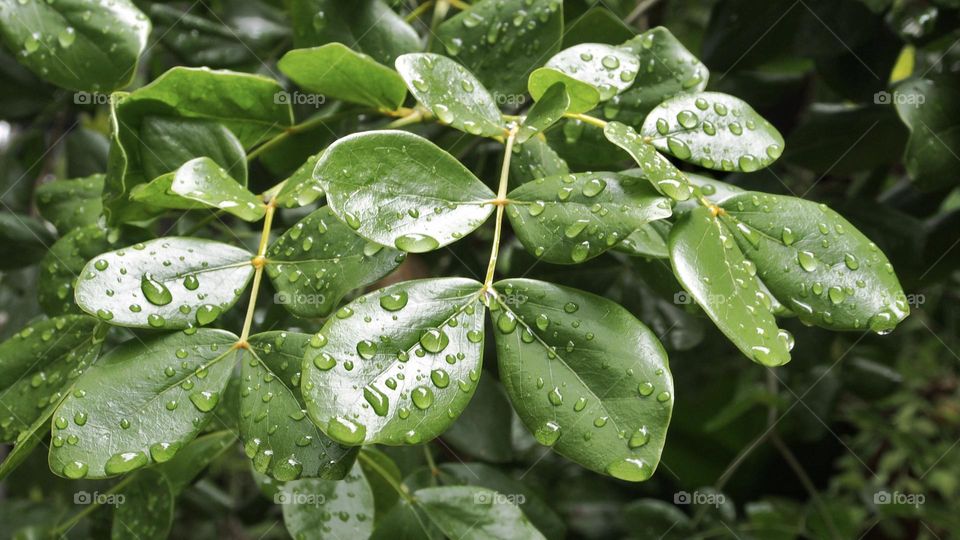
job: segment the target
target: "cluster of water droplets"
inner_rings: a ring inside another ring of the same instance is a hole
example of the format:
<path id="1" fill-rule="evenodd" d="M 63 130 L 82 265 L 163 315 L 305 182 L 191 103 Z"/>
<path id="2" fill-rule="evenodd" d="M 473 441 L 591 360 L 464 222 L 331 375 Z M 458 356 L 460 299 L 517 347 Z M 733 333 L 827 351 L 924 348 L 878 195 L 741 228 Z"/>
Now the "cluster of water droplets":
<path id="1" fill-rule="evenodd" d="M 640 69 L 640 59 L 627 49 L 598 44 L 582 44 L 565 49 L 546 62 L 546 66 L 560 71 L 574 78 L 598 88 L 601 100 L 608 100 L 631 87 Z"/>
<path id="2" fill-rule="evenodd" d="M 440 38 L 450 56 L 463 58 L 466 63 L 470 65 L 488 55 L 491 47 L 495 47 L 504 53 L 497 56 L 506 62 L 505 71 L 513 71 L 515 66 L 523 72 L 527 71 L 530 59 L 542 55 L 544 47 L 552 46 L 551 39 L 542 39 L 536 34 L 560 13 L 561 0 L 542 1 L 524 0 L 524 8 L 515 9 L 512 3 L 501 0 L 488 15 L 477 9 L 467 11 L 439 29 Z M 483 35 L 478 35 L 477 29 L 483 30 Z M 470 36 L 465 44 L 464 36 Z"/>
<path id="3" fill-rule="evenodd" d="M 633 156 L 644 176 L 650 180 L 664 194 L 676 200 L 681 201 L 689 199 L 692 195 L 693 187 L 680 171 L 664 157 L 657 152 L 653 145 L 642 137 L 632 128 L 619 122 L 609 122 L 604 130 L 607 139 L 627 151 Z"/>

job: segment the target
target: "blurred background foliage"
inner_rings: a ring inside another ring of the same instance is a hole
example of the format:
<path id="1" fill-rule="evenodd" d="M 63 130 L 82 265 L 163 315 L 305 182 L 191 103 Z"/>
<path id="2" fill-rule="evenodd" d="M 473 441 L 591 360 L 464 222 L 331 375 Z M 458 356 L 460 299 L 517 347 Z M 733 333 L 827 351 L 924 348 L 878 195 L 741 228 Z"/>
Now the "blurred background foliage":
<path id="1" fill-rule="evenodd" d="M 960 435 L 958 270 L 960 266 L 960 1 L 949 0 L 565 0 L 565 47 L 584 42 L 620 43 L 647 27 L 666 26 L 711 69 L 709 88 L 742 97 L 786 135 L 786 154 L 768 170 L 717 178 L 747 188 L 799 196 L 830 204 L 887 252 L 912 302 L 913 315 L 890 336 L 854 333 L 839 334 L 784 321 L 799 343 L 790 365 L 768 371 L 748 361 L 682 297 L 665 261 L 632 258 L 613 252 L 576 268 L 537 263 L 514 241 L 508 242 L 500 264 L 504 274 L 542 279 L 592 290 L 621 302 L 658 333 L 668 349 L 678 397 L 663 461 L 653 480 L 636 486 L 593 474 L 537 445 L 512 415 L 496 376 L 486 377 L 469 409 L 451 430 L 428 447 L 442 470 L 441 481 L 472 481 L 461 462 L 483 467 L 482 480 L 538 500 L 535 521 L 548 536 L 576 538 L 948 538 L 960 532 Z M 37 217 L 38 186 L 53 179 L 85 177 L 106 171 L 108 108 L 42 82 L 0 50 L 0 202 L 0 338 L 6 338 L 38 314 L 35 265 L 59 235 L 38 218 L 14 223 L 8 212 Z M 196 2 L 136 2 L 155 24 L 135 87 L 176 65 L 207 66 L 279 76 L 274 63 L 289 48 L 324 41 L 325 22 L 307 16 L 320 0 L 213 0 Z M 276 486 L 249 471 L 249 463 L 235 445 L 180 497 L 174 537 L 283 538 L 279 507 L 268 498 Z M 102 482 L 68 482 L 46 473 L 46 453 L 38 452 L 0 487 L 0 537 L 10 537 L 21 527 L 71 515 L 76 489 L 95 491 Z M 330 122 L 291 137 L 265 154 L 249 173 L 252 190 L 264 190 L 337 137 L 383 119 L 332 116 Z M 483 273 L 491 231 L 481 232 L 447 250 L 410 258 L 395 278 Z M 501 146 L 433 125 L 415 127 L 459 157 L 481 178 L 493 181 L 500 163 Z M 623 158 L 589 133 L 562 127 L 549 140 L 573 170 L 602 169 Z M 426 462 L 421 448 L 385 448 L 408 483 L 415 486 Z M 314 329 L 278 308 L 262 314 L 263 327 Z M 320 108 L 300 107 L 297 118 L 334 113 L 340 105 L 332 102 Z M 290 226 L 313 208 L 283 210 L 277 219 Z M 100 537 L 97 516 L 72 534 Z M 417 9 L 416 2 L 393 0 L 392 7 L 403 17 Z M 430 11 L 412 21 L 422 35 L 428 34 Z M 174 233 L 192 230 L 199 218 L 188 217 L 175 225 Z M 233 232 L 253 243 L 258 232 L 237 224 Z M 618 117 L 613 101 L 602 112 L 609 120 Z M 513 175 L 529 174 L 519 157 Z"/>

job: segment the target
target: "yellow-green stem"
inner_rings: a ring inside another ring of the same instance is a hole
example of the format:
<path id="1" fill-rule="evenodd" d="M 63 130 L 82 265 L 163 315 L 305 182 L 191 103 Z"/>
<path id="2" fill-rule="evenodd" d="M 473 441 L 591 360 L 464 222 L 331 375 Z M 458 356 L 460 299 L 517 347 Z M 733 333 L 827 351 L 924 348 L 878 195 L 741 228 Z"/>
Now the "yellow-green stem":
<path id="1" fill-rule="evenodd" d="M 359 459 L 365 463 L 370 468 L 374 470 L 403 498 L 410 504 L 415 504 L 415 500 L 411 495 L 405 485 L 399 482 L 394 478 L 378 463 L 367 454 L 362 451 L 358 455 Z"/>
<path id="2" fill-rule="evenodd" d="M 508 183 L 509 171 L 513 148 L 517 131 L 517 126 L 510 129 L 506 142 L 502 167 L 498 187 L 497 197 L 494 202 L 496 206 L 495 226 L 493 242 L 490 258 L 484 283 L 484 288 L 489 289 L 492 284 L 495 272 L 500 245 L 502 230 L 503 215 L 507 202 L 506 198 Z"/>
<path id="3" fill-rule="evenodd" d="M 434 0 L 428 0 L 423 3 L 419 5 L 406 16 L 405 18 L 408 23 L 412 22 L 419 18 L 423 14 L 433 6 Z"/>
<path id="4" fill-rule="evenodd" d="M 262 280 L 263 271 L 266 264 L 265 254 L 268 246 L 271 227 L 273 218 L 276 208 L 275 204 L 271 201 L 267 205 L 263 228 L 257 253 L 252 262 L 255 269 L 254 274 L 250 298 L 239 342 L 240 346 L 246 346 L 247 341 L 252 325 L 260 284 Z"/>
<path id="5" fill-rule="evenodd" d="M 580 113 L 565 113 L 564 117 L 578 120 L 585 123 L 598 127 L 602 129 L 606 127 L 607 122 L 592 116 Z"/>

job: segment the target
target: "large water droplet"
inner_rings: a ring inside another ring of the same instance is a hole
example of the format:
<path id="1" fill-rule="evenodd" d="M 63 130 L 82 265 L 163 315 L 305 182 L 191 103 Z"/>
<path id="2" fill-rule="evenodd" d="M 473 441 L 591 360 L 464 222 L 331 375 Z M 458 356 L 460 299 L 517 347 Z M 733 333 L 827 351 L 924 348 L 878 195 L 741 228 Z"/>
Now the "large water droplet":
<path id="1" fill-rule="evenodd" d="M 172 300 L 172 295 L 168 288 L 157 280 L 149 273 L 144 273 L 141 279 L 141 290 L 147 300 L 152 304 L 160 306 L 169 304 Z"/>

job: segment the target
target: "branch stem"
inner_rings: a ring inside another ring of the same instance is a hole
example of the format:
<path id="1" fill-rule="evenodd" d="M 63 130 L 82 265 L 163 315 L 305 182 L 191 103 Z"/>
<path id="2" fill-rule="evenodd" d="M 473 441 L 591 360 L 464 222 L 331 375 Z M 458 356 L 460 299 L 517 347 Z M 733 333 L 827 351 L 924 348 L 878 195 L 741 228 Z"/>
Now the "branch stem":
<path id="1" fill-rule="evenodd" d="M 263 228 L 257 253 L 252 262 L 255 269 L 250 297 L 244 322 L 239 342 L 240 347 L 246 347 L 247 340 L 249 336 L 253 321 L 256 304 L 264 268 L 266 264 L 265 254 L 269 243 L 270 232 L 276 207 L 272 200 L 267 205 Z"/>
<path id="2" fill-rule="evenodd" d="M 492 248 L 486 275 L 484 282 L 484 289 L 489 289 L 492 284 L 495 272 L 500 246 L 502 231 L 503 214 L 507 203 L 506 197 L 508 184 L 509 171 L 513 148 L 517 132 L 517 127 L 515 126 L 509 130 L 509 133 L 506 143 L 498 188 L 497 197 L 493 202 L 496 206 L 495 228 Z"/>

